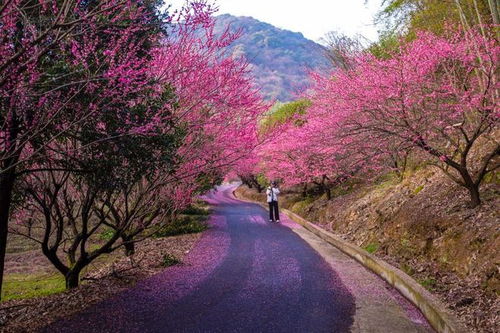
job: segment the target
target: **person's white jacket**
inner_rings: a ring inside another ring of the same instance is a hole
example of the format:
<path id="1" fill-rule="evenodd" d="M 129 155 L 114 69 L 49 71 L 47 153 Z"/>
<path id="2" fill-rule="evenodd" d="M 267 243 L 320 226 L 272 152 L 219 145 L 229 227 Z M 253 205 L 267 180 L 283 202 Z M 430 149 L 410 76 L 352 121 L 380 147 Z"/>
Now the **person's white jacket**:
<path id="1" fill-rule="evenodd" d="M 278 201 L 278 195 L 280 192 L 278 188 L 270 187 L 268 187 L 266 191 L 267 197 L 267 202 L 269 203 L 273 201 Z"/>

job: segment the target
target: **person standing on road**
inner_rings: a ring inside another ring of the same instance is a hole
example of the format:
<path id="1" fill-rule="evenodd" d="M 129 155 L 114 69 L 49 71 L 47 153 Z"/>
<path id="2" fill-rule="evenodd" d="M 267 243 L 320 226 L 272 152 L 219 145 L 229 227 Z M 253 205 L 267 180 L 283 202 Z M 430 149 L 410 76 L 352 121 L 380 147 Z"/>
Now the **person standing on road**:
<path id="1" fill-rule="evenodd" d="M 267 201 L 269 205 L 270 218 L 269 219 L 270 222 L 280 222 L 279 214 L 278 201 L 278 195 L 280 192 L 277 185 L 276 181 L 273 181 L 266 191 L 267 197 Z"/>

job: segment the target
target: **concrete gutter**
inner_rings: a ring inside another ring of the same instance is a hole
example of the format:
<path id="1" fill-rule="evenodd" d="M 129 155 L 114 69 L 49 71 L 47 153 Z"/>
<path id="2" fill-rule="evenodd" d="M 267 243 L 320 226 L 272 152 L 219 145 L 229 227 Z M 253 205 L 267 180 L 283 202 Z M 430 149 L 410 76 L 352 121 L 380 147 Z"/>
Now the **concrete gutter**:
<path id="1" fill-rule="evenodd" d="M 337 248 L 344 253 L 353 258 L 376 274 L 391 285 L 416 306 L 423 314 L 434 329 L 440 333 L 461 333 L 467 331 L 439 300 L 408 275 L 402 271 L 390 265 L 386 262 L 374 256 L 357 246 L 348 242 L 333 234 L 304 219 L 296 214 L 286 209 L 279 209 L 288 217 L 325 241 Z M 267 206 L 259 202 L 243 198 L 238 199 L 258 204 L 267 209 Z M 232 194 L 237 197 L 235 190 Z"/>

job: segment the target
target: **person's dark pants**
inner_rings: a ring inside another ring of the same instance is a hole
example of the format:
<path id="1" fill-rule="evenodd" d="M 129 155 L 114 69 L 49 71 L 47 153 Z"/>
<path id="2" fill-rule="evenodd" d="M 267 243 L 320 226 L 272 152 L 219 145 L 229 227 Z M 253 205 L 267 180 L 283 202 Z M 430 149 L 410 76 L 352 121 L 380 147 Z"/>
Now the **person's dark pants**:
<path id="1" fill-rule="evenodd" d="M 269 206 L 270 220 L 275 221 L 279 220 L 279 213 L 278 202 L 276 201 L 271 201 L 273 202 L 269 202 Z"/>

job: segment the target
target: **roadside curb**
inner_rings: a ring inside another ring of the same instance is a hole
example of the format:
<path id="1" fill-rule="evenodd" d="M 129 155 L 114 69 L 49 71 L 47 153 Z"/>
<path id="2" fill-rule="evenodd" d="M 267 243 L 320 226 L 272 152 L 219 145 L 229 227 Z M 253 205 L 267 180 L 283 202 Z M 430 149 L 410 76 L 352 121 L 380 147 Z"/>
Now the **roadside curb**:
<path id="1" fill-rule="evenodd" d="M 438 299 L 407 274 L 355 245 L 350 243 L 304 219 L 296 214 L 286 209 L 279 209 L 288 217 L 322 239 L 365 266 L 391 285 L 416 306 L 423 314 L 434 329 L 440 333 L 457 333 L 468 332 L 463 326 L 446 308 Z M 244 201 L 258 204 L 267 210 L 267 206 L 259 202 L 236 196 L 236 188 L 233 192 L 233 196 L 238 199 Z"/>

